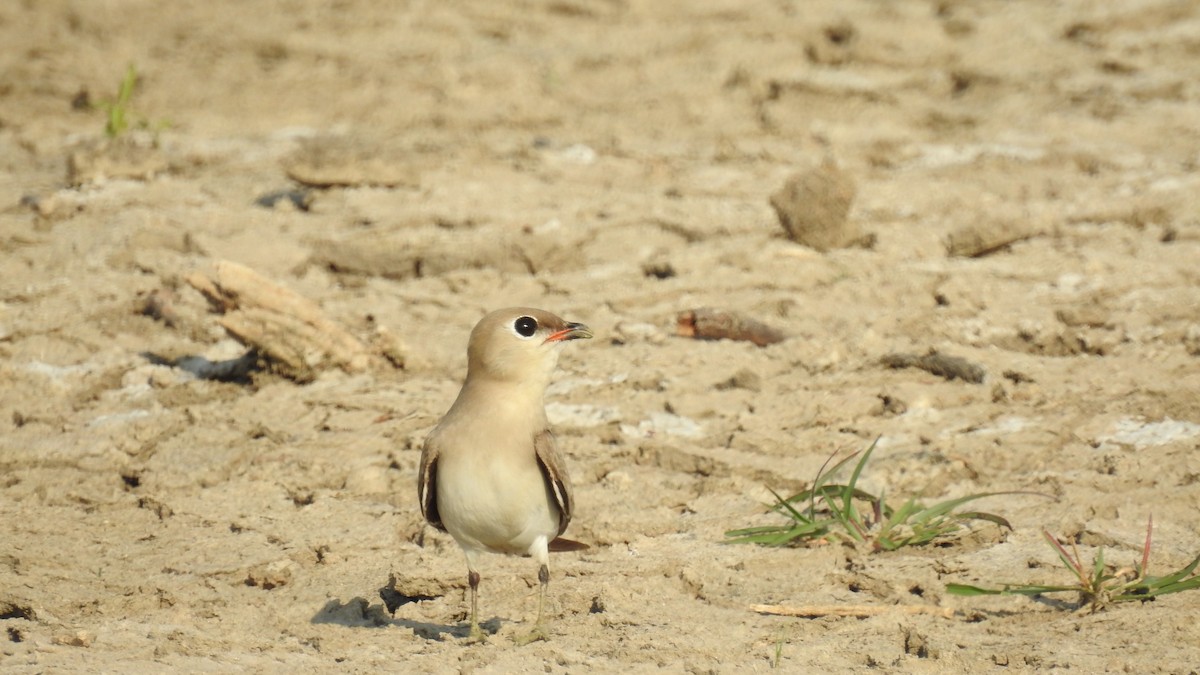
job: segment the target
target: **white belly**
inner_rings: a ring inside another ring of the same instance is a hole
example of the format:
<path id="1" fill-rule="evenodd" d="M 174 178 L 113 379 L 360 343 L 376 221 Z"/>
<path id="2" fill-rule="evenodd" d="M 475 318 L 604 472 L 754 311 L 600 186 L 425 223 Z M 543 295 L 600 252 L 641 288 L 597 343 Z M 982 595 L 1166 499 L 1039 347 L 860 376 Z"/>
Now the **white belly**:
<path id="1" fill-rule="evenodd" d="M 469 549 L 523 555 L 531 553 L 531 548 L 537 539 L 552 540 L 558 532 L 559 512 L 543 476 L 531 447 L 528 455 L 514 462 L 514 455 L 508 455 L 502 464 L 495 453 L 465 453 L 441 458 L 437 475 L 438 509 L 444 524 L 449 532 L 462 547 Z"/>

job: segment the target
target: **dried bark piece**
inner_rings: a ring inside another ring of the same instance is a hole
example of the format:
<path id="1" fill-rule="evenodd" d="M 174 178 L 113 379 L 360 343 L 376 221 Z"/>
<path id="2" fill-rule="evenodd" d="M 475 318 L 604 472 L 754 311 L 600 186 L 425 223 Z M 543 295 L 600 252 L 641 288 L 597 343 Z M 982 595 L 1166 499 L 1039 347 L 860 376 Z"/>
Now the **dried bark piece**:
<path id="1" fill-rule="evenodd" d="M 893 369 L 914 367 L 949 380 L 960 379 L 967 382 L 976 383 L 982 383 L 986 375 L 985 369 L 981 366 L 958 357 L 943 355 L 933 350 L 924 355 L 918 355 L 903 353 L 895 353 L 884 356 L 881 360 L 882 364 Z"/>
<path id="2" fill-rule="evenodd" d="M 786 337 L 782 332 L 761 322 L 736 313 L 708 308 L 700 308 L 681 312 L 677 317 L 677 335 L 699 339 L 726 339 L 748 341 L 761 347 L 783 341 Z"/>
<path id="3" fill-rule="evenodd" d="M 819 167 L 792 175 L 779 191 L 770 196 L 770 204 L 774 208 L 782 226 L 791 240 L 821 251 L 845 247 L 861 242 L 864 238 L 858 226 L 846 218 L 856 195 L 856 186 L 852 178 L 830 162 Z"/>
<path id="4" fill-rule="evenodd" d="M 1038 229 L 1025 220 L 1015 218 L 992 219 L 974 223 L 961 227 L 949 234 L 944 242 L 948 255 L 952 257 L 967 257 L 972 258 L 983 257 L 999 251 L 1012 244 L 1037 235 Z"/>
<path id="5" fill-rule="evenodd" d="M 206 296 L 225 315 L 218 323 L 240 342 L 258 351 L 282 374 L 299 382 L 311 381 L 319 371 L 330 366 L 337 366 L 349 372 L 362 372 L 378 361 L 366 345 L 327 317 L 315 303 L 237 263 L 221 260 L 215 264 L 213 275 L 193 274 L 186 278 L 187 282 Z"/>
<path id="6" fill-rule="evenodd" d="M 275 371 L 291 379 L 301 383 L 311 382 L 326 365 L 326 352 L 317 345 L 329 342 L 320 338 L 320 333 L 294 317 L 255 308 L 249 308 L 231 313 L 221 318 L 218 323 L 233 337 L 240 342 L 260 350 Z"/>

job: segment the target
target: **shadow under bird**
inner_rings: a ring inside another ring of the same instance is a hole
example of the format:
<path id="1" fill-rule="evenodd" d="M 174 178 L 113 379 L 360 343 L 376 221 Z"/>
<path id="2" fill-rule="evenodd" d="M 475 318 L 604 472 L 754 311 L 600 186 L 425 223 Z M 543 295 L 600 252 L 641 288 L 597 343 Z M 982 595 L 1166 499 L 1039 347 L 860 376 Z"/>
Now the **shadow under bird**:
<path id="1" fill-rule="evenodd" d="M 544 617 L 545 596 L 549 580 L 549 551 L 586 549 L 586 545 L 560 538 L 571 520 L 573 501 L 570 478 L 550 432 L 544 406 L 544 395 L 557 362 L 560 348 L 567 341 L 594 336 L 586 325 L 566 321 L 551 313 L 533 308 L 506 308 L 486 314 L 472 330 L 468 348 L 468 374 L 456 400 L 426 440 L 419 470 L 418 493 L 423 515 L 431 525 L 450 534 L 465 552 L 471 596 L 470 640 L 484 639 L 478 618 L 479 557 L 484 552 L 530 556 L 537 560 L 540 585 L 537 620 L 531 633 L 518 639 L 519 644 L 548 638 Z"/>

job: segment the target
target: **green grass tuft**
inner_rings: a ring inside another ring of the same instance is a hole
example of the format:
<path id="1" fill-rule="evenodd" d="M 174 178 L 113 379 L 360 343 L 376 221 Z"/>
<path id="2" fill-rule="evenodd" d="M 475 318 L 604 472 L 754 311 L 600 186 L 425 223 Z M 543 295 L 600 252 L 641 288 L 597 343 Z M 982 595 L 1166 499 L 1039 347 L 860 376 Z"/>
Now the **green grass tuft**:
<path id="1" fill-rule="evenodd" d="M 989 588 L 953 583 L 945 585 L 948 593 L 965 596 L 996 595 L 1023 595 L 1036 596 L 1049 593 L 1072 592 L 1079 594 L 1081 607 L 1086 606 L 1095 612 L 1113 603 L 1137 601 L 1141 602 L 1150 601 L 1162 595 L 1200 588 L 1200 576 L 1195 573 L 1200 564 L 1200 555 L 1179 570 L 1163 576 L 1149 576 L 1148 571 L 1152 540 L 1152 517 L 1148 522 L 1142 560 L 1131 568 L 1113 569 L 1105 564 L 1103 548 L 1099 549 L 1090 566 L 1085 565 L 1073 542 L 1070 551 L 1055 537 L 1044 529 L 1043 536 L 1075 578 L 1075 582 L 1068 585 L 1043 585 L 1006 583 L 1000 588 Z"/>
<path id="2" fill-rule="evenodd" d="M 833 483 L 830 479 L 861 453 L 852 453 L 829 467 L 829 458 L 810 488 L 785 499 L 769 488 L 777 503 L 771 509 L 788 519 L 785 524 L 736 529 L 725 533 L 728 543 L 749 543 L 773 546 L 798 545 L 820 540 L 837 539 L 867 545 L 874 550 L 895 550 L 906 546 L 926 544 L 956 532 L 972 520 L 991 522 L 1011 530 L 1011 524 L 1001 516 L 980 511 L 960 512 L 957 508 L 975 500 L 1005 494 L 1039 494 L 1007 491 L 974 494 L 926 506 L 910 498 L 897 508 L 887 503 L 883 495 L 876 496 L 859 488 L 858 483 L 870 456 L 878 443 L 878 439 L 863 452 L 846 483 Z"/>

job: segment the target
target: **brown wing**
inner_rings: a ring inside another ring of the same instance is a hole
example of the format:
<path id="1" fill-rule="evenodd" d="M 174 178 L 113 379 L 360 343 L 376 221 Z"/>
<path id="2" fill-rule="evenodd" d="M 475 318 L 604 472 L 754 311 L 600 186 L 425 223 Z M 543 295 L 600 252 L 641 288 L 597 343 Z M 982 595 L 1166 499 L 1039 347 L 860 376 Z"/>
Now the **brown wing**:
<path id="1" fill-rule="evenodd" d="M 562 534 L 567 528 L 572 516 L 573 499 L 570 479 L 563 461 L 557 450 L 553 435 L 548 429 L 535 436 L 534 441 L 535 450 L 539 465 L 555 499 L 560 512 L 558 534 Z"/>
<path id="2" fill-rule="evenodd" d="M 440 530 L 447 531 L 441 520 L 437 504 L 437 468 L 438 452 L 432 438 L 428 439 L 424 445 L 419 469 L 418 484 L 418 495 L 423 516 L 431 525 Z"/>

